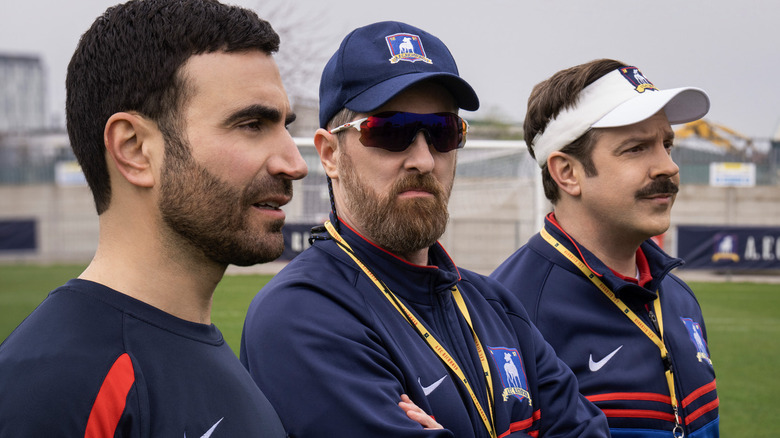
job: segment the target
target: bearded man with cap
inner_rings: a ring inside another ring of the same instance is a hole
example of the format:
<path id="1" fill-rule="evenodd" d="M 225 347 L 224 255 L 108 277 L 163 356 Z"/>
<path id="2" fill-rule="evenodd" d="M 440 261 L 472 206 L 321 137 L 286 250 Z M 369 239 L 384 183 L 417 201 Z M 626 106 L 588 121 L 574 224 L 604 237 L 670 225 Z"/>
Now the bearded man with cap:
<path id="1" fill-rule="evenodd" d="M 465 144 L 468 124 L 457 115 L 459 108 L 476 111 L 479 101 L 474 91 L 460 76 L 450 51 L 438 38 L 418 28 L 399 22 L 382 22 L 359 28 L 348 34 L 323 71 L 320 88 L 320 126 L 313 139 L 329 182 L 332 204 L 330 220 L 313 231 L 312 246 L 295 258 L 261 290 L 250 306 L 242 337 L 241 360 L 278 412 L 289 434 L 296 437 L 354 436 L 359 437 L 482 437 L 513 436 L 600 437 L 608 434 L 605 416 L 579 393 L 573 373 L 559 360 L 520 306 L 508 314 L 503 302 L 512 295 L 498 282 L 457 267 L 437 241 L 446 228 L 448 200 L 455 174 L 457 150 Z M 408 409 L 415 404 L 436 419 L 440 429 L 418 409 Z"/>
<path id="2" fill-rule="evenodd" d="M 554 205 L 541 230 L 491 274 L 519 296 L 532 319 L 559 356 L 579 378 L 581 392 L 606 413 L 613 437 L 714 437 L 719 435 L 718 397 L 701 309 L 691 289 L 670 271 L 684 262 L 666 254 L 651 238 L 665 232 L 670 226 L 670 213 L 679 185 L 679 169 L 671 158 L 674 136 L 671 125 L 696 120 L 708 113 L 709 100 L 705 92 L 697 88 L 657 89 L 637 68 L 612 60 L 601 59 L 563 70 L 537 85 L 530 94 L 524 127 L 527 146 L 541 168 L 545 195 Z"/>

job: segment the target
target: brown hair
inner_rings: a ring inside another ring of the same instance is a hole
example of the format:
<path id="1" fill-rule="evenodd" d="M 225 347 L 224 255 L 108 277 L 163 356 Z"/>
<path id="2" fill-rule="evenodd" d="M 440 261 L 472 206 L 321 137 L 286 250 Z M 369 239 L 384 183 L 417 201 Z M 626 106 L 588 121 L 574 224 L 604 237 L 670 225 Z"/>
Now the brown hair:
<path id="1" fill-rule="evenodd" d="M 531 156 L 535 158 L 533 141 L 538 134 L 544 132 L 549 122 L 563 110 L 573 107 L 577 102 L 581 91 L 586 87 L 608 73 L 627 65 L 622 62 L 610 59 L 598 59 L 559 71 L 549 78 L 541 82 L 534 87 L 528 99 L 527 111 L 523 126 L 525 140 Z M 572 156 L 583 164 L 586 174 L 592 176 L 597 173 L 591 159 L 591 153 L 597 137 L 593 130 L 589 130 L 573 142 L 561 149 L 561 151 Z M 542 168 L 542 177 L 545 196 L 554 204 L 559 200 L 558 186 L 552 178 L 546 164 Z"/>

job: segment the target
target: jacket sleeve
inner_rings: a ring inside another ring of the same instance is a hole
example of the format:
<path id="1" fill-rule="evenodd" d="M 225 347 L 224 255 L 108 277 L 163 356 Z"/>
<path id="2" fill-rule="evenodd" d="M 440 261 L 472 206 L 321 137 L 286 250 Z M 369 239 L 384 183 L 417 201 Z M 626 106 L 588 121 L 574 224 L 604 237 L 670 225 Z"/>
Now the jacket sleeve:
<path id="1" fill-rule="evenodd" d="M 407 417 L 398 404 L 403 391 L 402 376 L 378 336 L 370 327 L 371 311 L 357 302 L 349 302 L 316 286 L 299 283 L 266 287 L 250 306 L 243 332 L 241 347 L 241 361 L 276 409 L 288 433 L 295 437 L 380 436 L 407 437 L 452 437 L 448 430 L 423 430 L 422 426 Z M 328 284 L 331 291 L 340 285 Z"/>

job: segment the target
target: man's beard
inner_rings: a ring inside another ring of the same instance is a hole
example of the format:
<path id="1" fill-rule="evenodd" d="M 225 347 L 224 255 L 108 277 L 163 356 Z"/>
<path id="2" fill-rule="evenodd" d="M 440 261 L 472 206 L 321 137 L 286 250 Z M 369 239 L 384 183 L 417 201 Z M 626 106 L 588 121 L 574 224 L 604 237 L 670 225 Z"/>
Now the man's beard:
<path id="1" fill-rule="evenodd" d="M 444 234 L 449 216 L 447 208 L 452 186 L 444 187 L 430 174 L 410 174 L 395 182 L 389 194 L 385 196 L 376 193 L 359 178 L 349 155 L 343 154 L 339 163 L 339 173 L 346 192 L 346 203 L 348 209 L 372 242 L 397 255 L 404 257 L 431 246 Z M 431 193 L 433 197 L 418 197 L 402 199 L 397 196 L 408 189 L 422 190 Z"/>
<path id="2" fill-rule="evenodd" d="M 209 259 L 224 265 L 231 264 L 245 266 L 272 261 L 282 254 L 284 247 L 281 231 L 284 221 L 280 220 L 263 224 L 262 228 L 250 224 L 248 220 L 254 203 L 268 195 L 283 193 L 288 196 L 292 195 L 292 181 L 267 176 L 245 188 L 232 187 L 217 177 L 195 161 L 190 152 L 189 146 L 178 138 L 167 138 L 166 152 L 161 174 L 161 183 L 159 207 L 163 221 L 174 234 L 180 236 L 194 248 L 201 251 Z M 179 240 L 173 239 L 174 245 Z"/>

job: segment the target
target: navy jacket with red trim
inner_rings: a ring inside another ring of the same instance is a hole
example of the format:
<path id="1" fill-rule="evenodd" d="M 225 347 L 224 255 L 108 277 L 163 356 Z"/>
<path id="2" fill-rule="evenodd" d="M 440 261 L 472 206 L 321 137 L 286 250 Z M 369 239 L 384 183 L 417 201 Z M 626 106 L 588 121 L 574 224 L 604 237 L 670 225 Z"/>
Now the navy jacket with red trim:
<path id="1" fill-rule="evenodd" d="M 468 392 L 411 324 L 407 322 L 357 264 L 332 239 L 315 241 L 313 246 L 296 257 L 258 293 L 249 308 L 242 339 L 241 359 L 277 411 L 289 433 L 297 438 L 346 436 L 367 437 L 487 437 L 487 432 Z M 605 417 L 579 394 L 573 373 L 561 363 L 521 309 L 507 314 L 500 297 L 510 292 L 493 280 L 456 267 L 439 243 L 430 248 L 430 266 L 412 265 L 378 248 L 342 224 L 340 233 L 370 270 L 407 306 L 462 367 L 483 407 L 488 410 L 485 380 L 470 329 L 454 303 L 452 287 L 459 287 L 491 368 L 497 436 L 578 437 L 605 437 L 608 433 Z M 402 394 L 406 395 L 444 426 L 445 430 L 424 430 L 397 406 Z"/>
<path id="2" fill-rule="evenodd" d="M 554 248 L 538 233 L 490 275 L 512 290 L 522 303 L 533 321 L 560 357 L 577 375 L 582 393 L 604 411 L 608 418 L 613 437 L 638 437 L 669 436 L 674 424 L 674 418 L 667 381 L 658 347 L 570 261 Z M 692 438 L 718 437 L 718 402 L 714 371 L 706 342 L 707 336 L 701 309 L 691 289 L 670 271 L 683 263 L 680 259 L 671 258 L 649 239 L 641 245 L 653 279 L 643 287 L 620 278 L 585 248 L 571 240 L 547 218 L 544 228 L 578 258 L 578 249 L 592 270 L 600 275 L 600 279 L 640 317 L 648 327 L 653 327 L 650 316 L 653 300 L 660 296 L 663 320 L 664 341 L 670 354 L 685 435 Z"/>
<path id="3" fill-rule="evenodd" d="M 285 433 L 277 415 L 215 326 L 187 322 L 97 283 L 76 279 L 53 291 L 0 346 L 0 437 L 194 437 L 284 437 Z"/>

